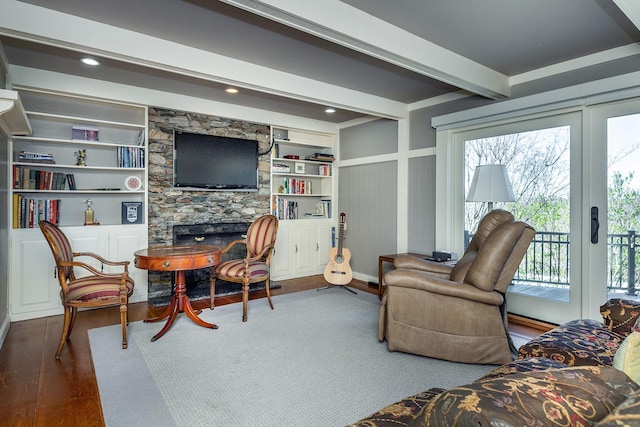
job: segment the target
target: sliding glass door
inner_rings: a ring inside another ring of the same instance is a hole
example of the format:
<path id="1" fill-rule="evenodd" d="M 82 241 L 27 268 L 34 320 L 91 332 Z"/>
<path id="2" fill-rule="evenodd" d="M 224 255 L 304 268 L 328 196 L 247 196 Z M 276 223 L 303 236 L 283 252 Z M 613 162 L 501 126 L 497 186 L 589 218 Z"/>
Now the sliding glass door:
<path id="1" fill-rule="evenodd" d="M 537 234 L 508 291 L 508 310 L 513 313 L 557 323 L 578 317 L 581 309 L 581 269 L 571 267 L 581 265 L 582 250 L 581 225 L 583 218 L 581 206 L 582 158 L 580 113 L 572 113 L 494 126 L 460 133 L 457 139 L 464 147 L 464 185 L 466 195 L 476 167 L 480 165 L 502 164 L 506 166 L 515 197 L 513 202 L 494 202 L 493 208 L 501 208 L 512 212 L 517 220 L 525 221 L 536 229 Z M 478 221 L 488 212 L 488 202 L 465 202 L 464 209 L 465 246 L 473 234 Z"/>

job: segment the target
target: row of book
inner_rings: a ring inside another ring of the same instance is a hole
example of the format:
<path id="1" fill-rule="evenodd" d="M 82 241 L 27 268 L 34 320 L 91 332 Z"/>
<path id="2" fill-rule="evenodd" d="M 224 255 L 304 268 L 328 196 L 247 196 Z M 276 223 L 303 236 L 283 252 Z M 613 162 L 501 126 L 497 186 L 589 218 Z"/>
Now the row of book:
<path id="1" fill-rule="evenodd" d="M 60 199 L 30 199 L 18 194 L 13 194 L 13 203 L 12 222 L 13 228 L 32 228 L 37 227 L 40 220 L 47 220 L 57 225 L 59 223 L 60 207 Z"/>
<path id="2" fill-rule="evenodd" d="M 272 214 L 276 216 L 279 220 L 283 220 L 298 219 L 298 202 L 289 200 L 282 198 L 278 197 L 274 197 L 273 200 L 272 210 Z"/>
<path id="3" fill-rule="evenodd" d="M 55 172 L 33 169 L 29 167 L 14 165 L 12 171 L 13 189 L 40 190 L 64 190 L 66 186 L 68 189 L 75 190 L 75 179 L 73 174 L 67 174 L 60 172 Z"/>
<path id="4" fill-rule="evenodd" d="M 302 180 L 290 177 L 282 178 L 282 184 L 279 188 L 283 191 L 278 190 L 281 194 L 312 194 L 312 182 L 307 180 Z"/>
<path id="5" fill-rule="evenodd" d="M 140 147 L 117 147 L 117 166 L 125 168 L 140 168 L 144 167 L 145 159 L 145 149 Z"/>
<path id="6" fill-rule="evenodd" d="M 324 199 L 318 202 L 317 201 L 315 208 L 316 208 L 315 212 L 311 213 L 311 215 L 305 214 L 307 216 L 322 218 L 331 218 L 331 200 L 327 199 Z"/>

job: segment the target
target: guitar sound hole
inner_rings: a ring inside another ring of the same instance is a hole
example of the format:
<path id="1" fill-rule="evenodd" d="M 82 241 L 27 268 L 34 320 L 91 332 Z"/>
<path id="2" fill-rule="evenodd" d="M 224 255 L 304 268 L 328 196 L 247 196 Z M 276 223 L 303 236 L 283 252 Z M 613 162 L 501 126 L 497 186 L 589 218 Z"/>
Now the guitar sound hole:
<path id="1" fill-rule="evenodd" d="M 339 255 L 335 257 L 335 262 L 340 263 L 342 263 L 344 259 L 344 257 L 340 255 Z"/>

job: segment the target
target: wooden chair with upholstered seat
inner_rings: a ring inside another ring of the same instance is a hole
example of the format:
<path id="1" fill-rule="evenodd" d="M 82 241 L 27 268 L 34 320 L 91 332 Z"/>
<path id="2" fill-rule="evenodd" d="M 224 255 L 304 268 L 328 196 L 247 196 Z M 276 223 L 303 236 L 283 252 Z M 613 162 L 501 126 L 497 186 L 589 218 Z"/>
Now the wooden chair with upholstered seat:
<path id="1" fill-rule="evenodd" d="M 126 329 L 128 322 L 128 299 L 134 290 L 134 281 L 129 277 L 128 270 L 129 261 L 109 261 L 94 253 L 88 252 L 73 252 L 69 241 L 64 233 L 55 225 L 50 222 L 42 220 L 38 224 L 52 251 L 56 266 L 56 271 L 60 287 L 60 295 L 64 310 L 64 324 L 60 342 L 55 357 L 59 359 L 64 343 L 69 338 L 75 322 L 78 308 L 89 308 L 119 305 L 122 330 L 122 348 L 127 349 Z M 100 262 L 103 269 L 105 264 L 124 271 L 116 273 L 99 271 L 91 265 L 77 260 L 78 257 L 90 257 Z M 83 269 L 88 274 L 81 277 L 76 277 L 75 268 Z"/>
<path id="2" fill-rule="evenodd" d="M 242 244 L 246 246 L 247 256 L 243 259 L 235 259 L 223 262 L 214 267 L 210 283 L 210 299 L 211 309 L 215 308 L 215 286 L 217 278 L 230 282 L 242 284 L 243 310 L 243 321 L 247 322 L 249 284 L 265 281 L 266 293 L 270 307 L 274 309 L 270 294 L 270 262 L 276 239 L 278 224 L 278 219 L 272 215 L 264 215 L 254 221 L 250 226 L 244 239 L 232 241 L 220 254 L 224 254 L 230 251 L 235 245 Z"/>

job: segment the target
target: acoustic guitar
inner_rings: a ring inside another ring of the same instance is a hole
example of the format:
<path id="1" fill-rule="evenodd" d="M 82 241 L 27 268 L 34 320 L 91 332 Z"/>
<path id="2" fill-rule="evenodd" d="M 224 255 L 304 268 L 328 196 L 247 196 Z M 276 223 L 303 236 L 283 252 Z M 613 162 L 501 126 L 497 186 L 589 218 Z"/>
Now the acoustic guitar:
<path id="1" fill-rule="evenodd" d="M 327 282 L 333 285 L 342 286 L 349 284 L 352 280 L 353 276 L 352 270 L 349 264 L 351 256 L 351 254 L 349 250 L 343 247 L 344 233 L 346 221 L 346 217 L 345 213 L 340 213 L 340 218 L 338 242 L 338 246 L 330 249 L 328 257 L 329 257 L 329 261 L 324 271 L 324 277 Z"/>

